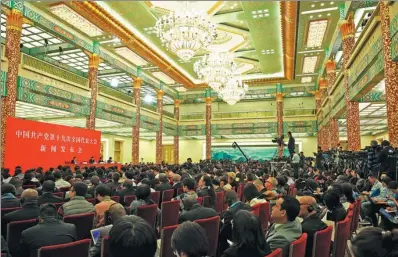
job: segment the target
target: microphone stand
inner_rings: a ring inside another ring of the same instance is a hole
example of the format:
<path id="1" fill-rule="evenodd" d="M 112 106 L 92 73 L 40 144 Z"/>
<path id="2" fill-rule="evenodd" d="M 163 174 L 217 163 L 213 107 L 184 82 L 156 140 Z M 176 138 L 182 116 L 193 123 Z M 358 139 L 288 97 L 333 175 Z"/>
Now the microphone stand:
<path id="1" fill-rule="evenodd" d="M 245 158 L 247 163 L 249 162 L 249 160 L 247 156 L 245 154 L 241 149 L 237 143 L 235 142 L 233 142 L 232 147 L 234 148 L 238 148 L 241 153 Z"/>

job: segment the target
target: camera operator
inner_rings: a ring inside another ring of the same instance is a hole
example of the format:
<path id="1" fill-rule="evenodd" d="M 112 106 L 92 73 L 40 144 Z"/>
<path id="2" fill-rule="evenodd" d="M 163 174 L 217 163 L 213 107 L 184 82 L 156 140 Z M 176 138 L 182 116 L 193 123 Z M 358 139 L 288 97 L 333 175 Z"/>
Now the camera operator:
<path id="1" fill-rule="evenodd" d="M 376 140 L 372 140 L 369 148 L 367 148 L 368 164 L 367 162 L 369 173 L 376 174 L 377 172 L 377 166 L 379 165 L 378 158 L 379 153 L 380 149 L 380 146 L 379 146 L 377 141 Z"/>
<path id="2" fill-rule="evenodd" d="M 316 162 L 315 160 L 316 166 L 316 168 L 320 170 L 321 171 L 325 170 L 324 169 L 324 165 L 323 167 L 324 160 L 323 151 L 319 145 L 318 150 L 318 152 L 316 153 L 314 152 L 315 157 L 316 155 Z"/>
<path id="3" fill-rule="evenodd" d="M 295 140 L 293 136 L 292 135 L 291 131 L 289 131 L 288 134 L 289 139 L 288 144 L 288 148 L 291 159 L 292 158 L 295 151 Z"/>
<path id="4" fill-rule="evenodd" d="M 393 149 L 390 145 L 390 142 L 386 140 L 384 140 L 381 145 L 382 146 L 382 150 L 381 150 L 377 160 L 380 165 L 380 170 L 379 168 L 380 175 L 384 173 L 391 178 L 395 179 L 395 171 L 393 170 L 394 166 L 392 165 L 390 165 L 389 156 L 393 154 Z"/>

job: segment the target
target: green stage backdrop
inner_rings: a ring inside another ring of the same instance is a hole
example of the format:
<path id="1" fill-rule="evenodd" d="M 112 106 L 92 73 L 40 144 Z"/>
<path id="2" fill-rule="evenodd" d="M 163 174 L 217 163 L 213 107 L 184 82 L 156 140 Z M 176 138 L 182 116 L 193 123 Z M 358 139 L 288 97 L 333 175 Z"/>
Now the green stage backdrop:
<path id="1" fill-rule="evenodd" d="M 254 145 L 252 146 L 242 145 L 241 148 L 248 158 L 252 160 L 264 161 L 265 160 L 271 160 L 275 156 L 277 156 L 277 146 L 269 145 Z M 232 160 L 238 162 L 242 162 L 246 161 L 244 157 L 241 153 L 238 148 L 233 148 L 231 143 L 231 146 L 212 146 L 212 160 L 220 160 L 225 159 Z M 288 149 L 285 147 L 284 151 L 284 155 L 287 156 L 289 155 Z"/>

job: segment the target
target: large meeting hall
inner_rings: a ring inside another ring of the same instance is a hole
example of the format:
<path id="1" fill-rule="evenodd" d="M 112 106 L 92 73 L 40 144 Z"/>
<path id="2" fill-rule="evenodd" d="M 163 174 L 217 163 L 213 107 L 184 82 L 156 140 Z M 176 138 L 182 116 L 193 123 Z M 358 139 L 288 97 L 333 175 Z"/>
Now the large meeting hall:
<path id="1" fill-rule="evenodd" d="M 398 257 L 398 1 L 42 1 L 1 0 L 1 257 L 362 257 Z"/>

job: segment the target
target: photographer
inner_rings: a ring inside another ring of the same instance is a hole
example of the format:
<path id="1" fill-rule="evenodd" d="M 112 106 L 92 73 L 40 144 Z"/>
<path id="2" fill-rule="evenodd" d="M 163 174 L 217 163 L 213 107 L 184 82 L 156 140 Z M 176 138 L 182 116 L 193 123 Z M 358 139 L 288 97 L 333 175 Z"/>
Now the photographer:
<path id="1" fill-rule="evenodd" d="M 320 170 L 321 171 L 325 170 L 324 169 L 323 165 L 324 161 L 323 151 L 322 151 L 321 147 L 318 147 L 318 153 L 313 152 L 316 157 L 316 168 Z"/>
<path id="2" fill-rule="evenodd" d="M 368 164 L 367 163 L 368 167 L 369 173 L 377 174 L 377 170 L 376 172 L 377 167 L 379 164 L 378 159 L 378 155 L 380 148 L 377 141 L 376 140 L 372 140 L 369 148 L 367 148 Z"/>
<path id="3" fill-rule="evenodd" d="M 393 149 L 390 145 L 390 142 L 386 140 L 384 140 L 381 145 L 382 146 L 382 150 L 381 150 L 379 155 L 377 161 L 380 165 L 379 173 L 380 175 L 384 173 L 388 175 L 391 178 L 395 179 L 395 173 L 394 166 L 389 164 L 389 155 L 392 155 L 393 153 Z"/>

